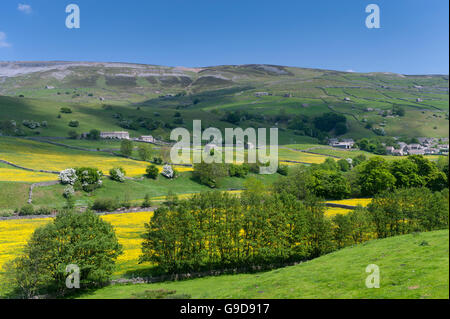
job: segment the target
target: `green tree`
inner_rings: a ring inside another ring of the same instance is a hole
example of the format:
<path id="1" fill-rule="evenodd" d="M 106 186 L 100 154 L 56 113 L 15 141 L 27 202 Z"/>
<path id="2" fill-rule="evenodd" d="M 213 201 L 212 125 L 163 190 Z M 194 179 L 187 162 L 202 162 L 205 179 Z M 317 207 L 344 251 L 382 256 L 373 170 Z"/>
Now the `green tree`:
<path id="1" fill-rule="evenodd" d="M 71 120 L 68 125 L 71 127 L 77 127 L 79 126 L 79 122 L 75 120 Z"/>
<path id="2" fill-rule="evenodd" d="M 57 215 L 55 219 L 44 226 L 37 228 L 26 245 L 22 255 L 13 261 L 9 269 L 9 278 L 19 294 L 24 297 L 30 297 L 37 293 L 65 294 L 67 290 L 66 285 L 66 267 L 72 264 L 78 266 L 80 270 L 80 287 L 85 288 L 94 287 L 109 281 L 114 270 L 117 257 L 122 253 L 122 248 L 118 241 L 111 224 L 107 223 L 94 213 L 87 211 L 83 213 L 75 213 L 68 210 Z"/>
<path id="3" fill-rule="evenodd" d="M 405 114 L 405 109 L 398 105 L 394 105 L 393 108 L 392 113 L 395 115 L 399 115 L 397 116 L 403 117 Z"/>
<path id="4" fill-rule="evenodd" d="M 125 170 L 121 167 L 114 167 L 116 168 L 111 168 L 109 172 L 110 176 L 111 179 L 115 181 L 121 182 L 121 183 L 125 182 L 125 178 L 126 174 Z"/>
<path id="5" fill-rule="evenodd" d="M 123 139 L 121 142 L 121 146 L 120 150 L 122 155 L 128 157 L 132 155 L 133 149 L 133 143 L 131 140 Z"/>
<path id="6" fill-rule="evenodd" d="M 323 163 L 319 165 L 320 168 L 325 170 L 336 171 L 337 171 L 339 167 L 337 163 L 333 158 L 327 157 Z"/>
<path id="7" fill-rule="evenodd" d="M 396 181 L 395 177 L 391 174 L 388 162 L 384 159 L 380 157 L 373 157 L 358 167 L 359 171 L 359 181 L 363 195 L 371 196 L 385 190 L 392 190 L 395 186 Z"/>
<path id="8" fill-rule="evenodd" d="M 340 122 L 336 124 L 335 129 L 335 134 L 338 135 L 342 135 L 348 132 L 348 128 L 346 124 L 347 123 L 344 123 Z"/>
<path id="9" fill-rule="evenodd" d="M 102 176 L 103 176 L 102 172 L 95 168 L 87 167 L 83 167 L 79 168 L 75 168 L 76 172 L 77 179 L 73 185 L 75 190 L 83 190 L 86 192 L 91 192 L 96 189 L 102 186 Z"/>
<path id="10" fill-rule="evenodd" d="M 94 140 L 99 140 L 100 138 L 100 134 L 101 132 L 99 130 L 95 129 L 91 129 L 87 136 L 89 138 L 87 139 Z"/>
<path id="11" fill-rule="evenodd" d="M 72 139 L 78 139 L 79 135 L 78 134 L 75 130 L 70 130 L 68 133 L 69 138 Z"/>
<path id="12" fill-rule="evenodd" d="M 377 236 L 381 238 L 420 231 L 427 231 L 448 228 L 449 222 L 449 204 L 448 199 L 444 193 L 434 192 L 426 188 L 411 188 L 409 189 L 399 189 L 395 191 L 386 191 L 377 195 L 368 206 L 369 212 L 375 224 Z"/>
<path id="13" fill-rule="evenodd" d="M 228 166 L 229 176 L 234 177 L 240 177 L 242 178 L 248 175 L 249 170 L 249 166 L 245 163 L 240 165 L 234 164 L 229 164 Z"/>
<path id="14" fill-rule="evenodd" d="M 278 193 L 280 194 L 284 192 L 294 195 L 297 199 L 302 200 L 312 193 L 312 191 L 310 187 L 313 182 L 313 178 L 309 169 L 301 165 L 299 165 L 291 169 L 289 176 L 284 176 L 275 181 L 273 185 L 274 192 Z"/>
<path id="15" fill-rule="evenodd" d="M 319 197 L 329 199 L 339 199 L 348 198 L 351 192 L 350 184 L 344 177 L 341 172 L 319 169 L 315 169 L 312 173 L 312 180 L 309 186 L 313 194 Z"/>
<path id="16" fill-rule="evenodd" d="M 419 176 L 418 166 L 415 162 L 409 159 L 404 159 L 400 160 L 392 161 L 391 167 L 391 171 L 392 175 L 396 178 L 396 188 L 408 187 L 406 188 L 413 187 L 419 187 L 424 186 L 426 182 L 423 176 Z"/>
<path id="17" fill-rule="evenodd" d="M 150 160 L 152 153 L 152 151 L 149 145 L 141 145 L 138 147 L 138 151 L 139 157 L 142 161 L 146 161 Z"/>
<path id="18" fill-rule="evenodd" d="M 412 155 L 408 156 L 408 160 L 410 160 L 416 164 L 418 168 L 418 174 L 424 178 L 425 182 L 425 186 L 433 190 L 438 191 L 448 187 L 448 179 L 445 173 L 439 170 L 438 166 L 433 162 L 427 159 L 421 155 Z"/>
<path id="19" fill-rule="evenodd" d="M 222 178 L 228 176 L 228 171 L 225 165 L 221 163 L 207 163 L 203 162 L 194 165 L 193 177 L 200 183 L 208 186 L 212 188 L 218 187 L 219 184 Z"/>
<path id="20" fill-rule="evenodd" d="M 141 206 L 143 208 L 148 208 L 152 206 L 152 204 L 149 194 L 146 194 L 144 198 L 144 200 Z"/>
<path id="21" fill-rule="evenodd" d="M 148 178 L 157 179 L 157 178 L 159 174 L 159 170 L 157 166 L 153 165 L 148 165 L 146 169 L 146 174 Z"/>
<path id="22" fill-rule="evenodd" d="M 351 169 L 351 165 L 349 163 L 346 159 L 341 159 L 337 161 L 337 164 L 340 170 L 340 171 L 345 172 L 349 171 Z"/>
<path id="23" fill-rule="evenodd" d="M 358 155 L 352 159 L 352 163 L 354 167 L 355 167 L 367 160 L 367 157 L 363 154 L 359 154 L 361 155 Z"/>

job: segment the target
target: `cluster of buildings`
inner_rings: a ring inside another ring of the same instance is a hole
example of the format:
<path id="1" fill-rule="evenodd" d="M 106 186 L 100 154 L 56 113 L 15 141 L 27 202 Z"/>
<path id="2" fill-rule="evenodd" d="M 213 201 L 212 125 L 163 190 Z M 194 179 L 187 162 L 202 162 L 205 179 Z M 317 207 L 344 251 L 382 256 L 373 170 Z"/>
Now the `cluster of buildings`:
<path id="1" fill-rule="evenodd" d="M 409 144 L 402 142 L 397 142 L 398 148 L 391 146 L 386 146 L 387 153 L 391 155 L 403 156 L 412 155 L 448 155 L 449 151 L 449 138 L 425 138 L 418 138 L 418 143 L 413 143 Z"/>
<path id="2" fill-rule="evenodd" d="M 115 131 L 113 132 L 102 132 L 100 133 L 100 137 L 104 139 L 122 139 L 133 140 L 143 142 L 152 143 L 156 143 L 157 141 L 154 137 L 150 135 L 146 136 L 141 136 L 138 138 L 130 138 L 129 133 L 126 131 Z"/>
<path id="3" fill-rule="evenodd" d="M 332 138 L 328 140 L 328 144 L 333 147 L 344 149 L 352 149 L 355 143 L 353 139 L 345 139 L 339 140 L 336 138 Z"/>
<path id="4" fill-rule="evenodd" d="M 449 138 L 418 138 L 418 143 L 414 143 L 408 144 L 404 142 L 397 142 L 397 147 L 391 146 L 386 146 L 387 154 L 392 155 L 398 156 L 417 155 L 449 155 Z M 336 148 L 345 149 L 352 149 L 355 144 L 354 139 L 345 139 L 339 140 L 336 138 L 330 138 L 328 141 L 328 145 Z"/>

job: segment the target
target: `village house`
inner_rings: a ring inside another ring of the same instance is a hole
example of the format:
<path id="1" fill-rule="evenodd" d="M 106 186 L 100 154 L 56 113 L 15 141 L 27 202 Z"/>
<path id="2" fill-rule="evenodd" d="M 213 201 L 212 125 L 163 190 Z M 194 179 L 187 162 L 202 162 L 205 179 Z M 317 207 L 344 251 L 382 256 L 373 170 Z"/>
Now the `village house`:
<path id="1" fill-rule="evenodd" d="M 337 139 L 333 138 L 328 141 L 330 146 L 343 149 L 351 149 L 354 145 L 355 143 L 353 139 L 344 139 L 340 141 Z"/>
<path id="2" fill-rule="evenodd" d="M 340 141 L 336 138 L 332 138 L 328 139 L 328 144 L 331 146 L 334 144 L 339 142 Z"/>
<path id="3" fill-rule="evenodd" d="M 398 142 L 399 149 L 394 149 L 396 148 L 389 146 L 385 148 L 388 154 L 400 156 L 415 155 L 432 155 L 447 154 L 449 148 L 448 144 L 437 144 L 443 140 L 438 138 L 424 137 L 417 138 L 419 143 L 407 144 L 403 142 Z"/>
<path id="4" fill-rule="evenodd" d="M 153 143 L 155 142 L 155 138 L 153 136 L 149 135 L 147 136 L 140 136 L 138 140 L 144 142 Z"/>
<path id="5" fill-rule="evenodd" d="M 255 95 L 256 97 L 267 96 L 270 94 L 267 92 L 256 92 Z"/>
<path id="6" fill-rule="evenodd" d="M 392 151 L 392 155 L 397 156 L 404 156 L 404 154 L 403 150 L 399 149 L 395 149 Z"/>
<path id="7" fill-rule="evenodd" d="M 406 147 L 408 147 L 408 150 L 418 150 L 423 149 L 423 146 L 419 144 L 410 144 Z"/>
<path id="8" fill-rule="evenodd" d="M 405 149 L 407 145 L 405 142 L 399 142 L 396 144 L 398 144 L 401 150 L 405 150 Z"/>
<path id="9" fill-rule="evenodd" d="M 106 139 L 130 139 L 129 134 L 128 132 L 124 131 L 117 131 L 115 132 L 102 132 L 100 133 L 100 137 Z"/>
<path id="10" fill-rule="evenodd" d="M 408 149 L 407 152 L 408 155 L 425 155 L 425 149 Z"/>
<path id="11" fill-rule="evenodd" d="M 440 150 L 436 148 L 426 148 L 425 151 L 425 155 L 435 155 L 440 153 Z"/>

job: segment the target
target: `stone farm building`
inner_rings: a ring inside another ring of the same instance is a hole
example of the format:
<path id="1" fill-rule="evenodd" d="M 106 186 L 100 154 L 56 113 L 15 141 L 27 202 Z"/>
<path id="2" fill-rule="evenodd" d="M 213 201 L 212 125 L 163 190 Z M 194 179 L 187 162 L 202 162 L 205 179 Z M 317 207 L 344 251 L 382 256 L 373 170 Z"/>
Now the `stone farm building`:
<path id="1" fill-rule="evenodd" d="M 100 137 L 106 139 L 130 139 L 129 134 L 128 132 L 124 131 L 117 131 L 115 132 L 102 132 L 100 133 Z"/>
<path id="2" fill-rule="evenodd" d="M 155 143 L 155 138 L 153 136 L 149 135 L 147 136 L 141 136 L 139 137 L 139 141 L 147 142 L 151 143 Z"/>
<path id="3" fill-rule="evenodd" d="M 338 148 L 347 149 L 351 149 L 354 145 L 355 143 L 353 139 L 344 139 L 340 141 L 339 140 L 335 138 L 331 138 L 328 142 L 330 146 Z"/>

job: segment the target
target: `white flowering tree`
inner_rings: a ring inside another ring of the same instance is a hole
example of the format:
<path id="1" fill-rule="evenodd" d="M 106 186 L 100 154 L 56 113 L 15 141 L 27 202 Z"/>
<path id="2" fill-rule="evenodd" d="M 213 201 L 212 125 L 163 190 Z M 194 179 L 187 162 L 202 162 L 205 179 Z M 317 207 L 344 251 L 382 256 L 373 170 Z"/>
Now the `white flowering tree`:
<path id="1" fill-rule="evenodd" d="M 68 185 L 64 190 L 63 196 L 67 198 L 68 198 L 74 195 L 75 191 L 73 186 L 72 185 Z"/>
<path id="2" fill-rule="evenodd" d="M 76 172 L 76 170 L 72 168 L 68 168 L 60 172 L 59 177 L 61 184 L 68 185 L 74 185 L 78 178 Z"/>
<path id="3" fill-rule="evenodd" d="M 124 182 L 125 180 L 125 171 L 121 168 L 112 168 L 110 171 L 110 175 L 111 179 L 120 182 Z"/>
<path id="4" fill-rule="evenodd" d="M 171 165 L 164 165 L 161 174 L 166 177 L 170 179 L 172 179 L 174 177 L 174 173 L 173 169 Z"/>

